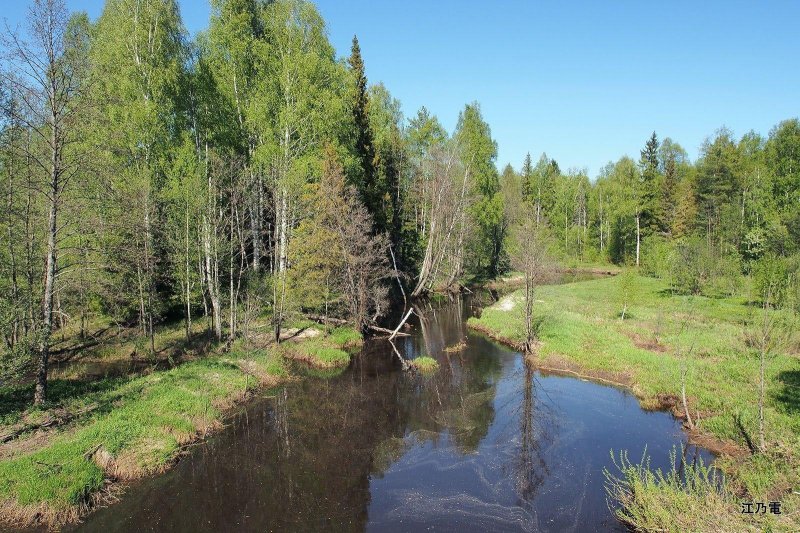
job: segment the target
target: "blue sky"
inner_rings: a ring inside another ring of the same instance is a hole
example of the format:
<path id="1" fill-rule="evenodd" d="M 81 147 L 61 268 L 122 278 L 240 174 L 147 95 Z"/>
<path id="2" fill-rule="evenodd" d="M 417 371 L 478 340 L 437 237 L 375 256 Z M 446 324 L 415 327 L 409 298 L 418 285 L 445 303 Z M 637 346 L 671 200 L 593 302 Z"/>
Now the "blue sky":
<path id="1" fill-rule="evenodd" d="M 536 158 L 542 151 L 555 158 L 563 168 L 586 168 L 593 178 L 603 164 L 624 154 L 635 156 L 653 130 L 682 144 L 694 160 L 703 139 L 725 124 L 738 136 L 752 129 L 765 135 L 778 121 L 800 115 L 800 30 L 800 1 L 661 2 L 636 0 L 563 2 L 445 0 L 431 1 L 320 0 L 316 2 L 328 24 L 330 38 L 340 55 L 347 55 L 353 33 L 359 36 L 370 82 L 384 81 L 409 117 L 425 104 L 451 131 L 465 102 L 478 101 L 499 145 L 498 167 L 511 162 L 517 169 L 527 151 Z M 179 0 L 187 29 L 193 33 L 207 25 L 209 9 L 207 0 Z M 3 14 L 13 26 L 24 14 L 28 0 L 3 0 Z M 66 0 L 72 9 L 85 9 L 94 19 L 102 9 L 103 0 Z"/>

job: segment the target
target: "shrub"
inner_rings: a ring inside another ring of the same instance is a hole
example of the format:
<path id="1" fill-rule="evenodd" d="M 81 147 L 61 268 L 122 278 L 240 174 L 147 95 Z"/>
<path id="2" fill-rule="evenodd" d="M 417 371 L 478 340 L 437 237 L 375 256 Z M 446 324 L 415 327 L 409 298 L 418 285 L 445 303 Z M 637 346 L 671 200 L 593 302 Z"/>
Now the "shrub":
<path id="1" fill-rule="evenodd" d="M 635 530 L 650 531 L 714 530 L 714 524 L 722 530 L 734 530 L 742 525 L 735 520 L 736 514 L 730 511 L 735 509 L 723 477 L 712 467 L 704 465 L 701 458 L 696 464 L 687 462 L 682 452 L 679 456 L 674 448 L 670 455 L 672 467 L 667 471 L 651 470 L 650 459 L 645 453 L 640 463 L 632 463 L 625 452 L 621 452 L 618 458 L 611 454 L 619 475 L 604 470 L 607 494 L 618 506 L 615 512 L 618 518 Z"/>
<path id="2" fill-rule="evenodd" d="M 641 266 L 642 274 L 661 279 L 669 280 L 671 276 L 671 266 L 675 249 L 665 238 L 655 236 L 645 240 L 643 247 L 643 252 Z"/>
<path id="3" fill-rule="evenodd" d="M 741 285 L 742 278 L 740 262 L 738 255 L 726 252 L 709 245 L 701 238 L 694 237 L 677 241 L 674 245 L 674 252 L 669 263 L 669 269 L 671 273 L 670 282 L 671 288 L 678 293 L 687 294 L 701 294 L 711 297 L 727 296 L 734 294 Z"/>
<path id="4" fill-rule="evenodd" d="M 763 303 L 768 299 L 772 304 L 780 306 L 784 303 L 787 298 L 792 281 L 792 277 L 789 272 L 789 265 L 787 259 L 771 254 L 767 254 L 754 264 L 753 270 L 754 300 Z"/>

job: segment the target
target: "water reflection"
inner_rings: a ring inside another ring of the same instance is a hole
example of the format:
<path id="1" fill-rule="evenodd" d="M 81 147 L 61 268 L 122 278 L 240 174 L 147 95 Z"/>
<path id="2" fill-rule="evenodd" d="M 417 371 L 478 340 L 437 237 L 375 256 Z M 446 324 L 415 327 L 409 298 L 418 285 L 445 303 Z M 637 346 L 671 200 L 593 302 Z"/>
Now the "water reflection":
<path id="1" fill-rule="evenodd" d="M 647 445 L 655 466 L 667 466 L 671 447 L 686 441 L 678 423 L 665 413 L 646 413 L 623 391 L 570 378 L 538 374 L 524 365 L 519 355 L 466 330 L 464 319 L 470 303 L 457 301 L 451 304 L 418 308 L 412 336 L 398 340 L 397 349 L 407 359 L 426 354 L 438 359 L 441 370 L 429 378 L 405 374 L 387 341 L 370 342 L 345 373 L 331 379 L 309 378 L 273 391 L 233 419 L 229 428 L 191 454 L 169 473 L 133 486 L 118 504 L 91 515 L 81 528 L 90 531 L 136 531 L 145 530 L 214 531 L 231 529 L 269 531 L 396 531 L 429 528 L 446 531 L 522 530 L 564 531 L 621 530 L 606 505 L 602 469 L 611 465 L 609 449 L 628 449 L 635 459 Z M 443 349 L 465 340 L 465 348 L 448 354 Z"/>

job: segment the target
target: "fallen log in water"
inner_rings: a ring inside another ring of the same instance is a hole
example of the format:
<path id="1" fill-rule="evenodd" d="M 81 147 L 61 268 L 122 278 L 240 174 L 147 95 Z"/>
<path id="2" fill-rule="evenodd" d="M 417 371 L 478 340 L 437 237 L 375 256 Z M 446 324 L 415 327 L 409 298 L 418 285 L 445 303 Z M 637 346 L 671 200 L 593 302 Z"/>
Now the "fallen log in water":
<path id="1" fill-rule="evenodd" d="M 402 332 L 398 332 L 377 326 L 371 325 L 367 327 L 373 331 L 390 335 L 390 339 L 396 336 L 410 336 L 409 333 Z"/>
<path id="2" fill-rule="evenodd" d="M 328 317 L 324 317 L 319 315 L 306 315 L 307 318 L 322 324 L 331 324 L 339 326 L 344 326 L 349 324 L 346 320 Z M 393 336 L 410 336 L 410 334 L 402 332 L 397 332 L 374 325 L 367 325 L 368 329 L 380 333 L 384 333 Z M 400 326 L 406 321 L 404 319 Z"/>
<path id="3" fill-rule="evenodd" d="M 397 336 L 400 329 L 410 316 L 413 312 L 413 308 L 409 308 L 408 311 L 403 318 L 397 327 L 391 334 L 389 338 L 390 340 Z"/>

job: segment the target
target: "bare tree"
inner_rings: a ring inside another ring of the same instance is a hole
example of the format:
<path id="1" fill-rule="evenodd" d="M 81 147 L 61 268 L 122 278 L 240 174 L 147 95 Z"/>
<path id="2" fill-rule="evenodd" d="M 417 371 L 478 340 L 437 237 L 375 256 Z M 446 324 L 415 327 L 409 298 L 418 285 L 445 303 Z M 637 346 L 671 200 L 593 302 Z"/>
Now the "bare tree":
<path id="1" fill-rule="evenodd" d="M 766 363 L 768 359 L 784 347 L 791 338 L 793 328 L 786 317 L 782 317 L 774 306 L 775 294 L 777 290 L 777 283 L 770 283 L 765 289 L 762 298 L 762 308 L 758 317 L 754 317 L 751 321 L 751 326 L 746 335 L 746 342 L 759 353 L 758 404 L 759 452 L 763 453 L 767 450 L 764 408 L 766 385 Z"/>
<path id="2" fill-rule="evenodd" d="M 387 311 L 388 283 L 393 273 L 389 263 L 389 241 L 385 235 L 373 235 L 371 215 L 359 199 L 357 190 L 345 182 L 344 171 L 333 148 L 329 146 L 326 150 L 321 181 L 311 187 L 314 192 L 307 207 L 311 216 L 302 222 L 297 230 L 297 237 L 291 245 L 291 274 L 304 301 L 325 305 L 325 315 L 327 320 L 328 304 L 336 301 L 341 312 L 361 330 L 365 330 Z M 283 284 L 274 283 L 275 291 L 284 291 Z"/>
<path id="3" fill-rule="evenodd" d="M 385 235 L 372 235 L 372 217 L 363 204 L 359 201 L 356 189 L 345 184 L 344 172 L 333 151 L 329 149 L 324 166 L 322 183 L 320 188 L 321 198 L 328 199 L 328 207 L 330 216 L 326 218 L 333 233 L 338 236 L 338 248 L 342 270 L 342 285 L 341 290 L 348 309 L 349 317 L 362 331 L 387 311 L 388 288 L 384 282 L 391 276 L 388 258 L 389 241 Z"/>
<path id="4" fill-rule="evenodd" d="M 550 242 L 545 224 L 537 223 L 535 216 L 526 216 L 519 225 L 514 228 L 511 255 L 512 266 L 523 274 L 525 282 L 525 294 L 524 298 L 525 326 L 526 337 L 525 348 L 528 352 L 532 351 L 536 335 L 533 317 L 533 309 L 536 288 L 553 269 L 553 263 L 548 252 Z"/>
<path id="5" fill-rule="evenodd" d="M 46 400 L 48 363 L 53 322 L 55 285 L 58 271 L 60 223 L 59 219 L 62 197 L 71 180 L 79 172 L 81 159 L 77 151 L 69 149 L 75 143 L 76 126 L 85 87 L 85 55 L 73 52 L 69 45 L 69 15 L 63 0 L 34 0 L 29 9 L 27 39 L 9 30 L 2 39 L 7 67 L 0 76 L 14 94 L 17 105 L 5 110 L 32 132 L 38 141 L 30 145 L 22 145 L 30 162 L 47 178 L 35 188 L 46 199 L 47 211 L 46 246 L 40 322 L 37 329 L 37 354 L 38 360 L 34 401 L 38 405 Z"/>
<path id="6" fill-rule="evenodd" d="M 689 365 L 694 349 L 694 339 L 688 349 L 677 347 L 676 354 L 681 361 L 680 370 L 681 401 L 687 426 L 691 429 L 695 429 L 695 423 L 700 421 L 693 421 L 689 410 L 686 392 L 687 378 L 689 371 Z M 694 310 L 695 309 L 693 299 L 689 297 L 688 305 L 684 319 L 681 323 L 679 331 L 679 337 L 688 330 L 690 320 L 693 320 L 695 315 Z"/>
<path id="7" fill-rule="evenodd" d="M 427 239 L 424 257 L 412 296 L 416 297 L 432 289 L 436 283 L 444 280 L 446 285 L 452 284 L 463 272 L 464 245 L 468 222 L 467 211 L 470 202 L 469 167 L 461 164 L 455 145 L 451 145 L 441 148 L 433 148 L 423 162 L 418 181 L 419 194 L 423 208 L 422 233 Z"/>

